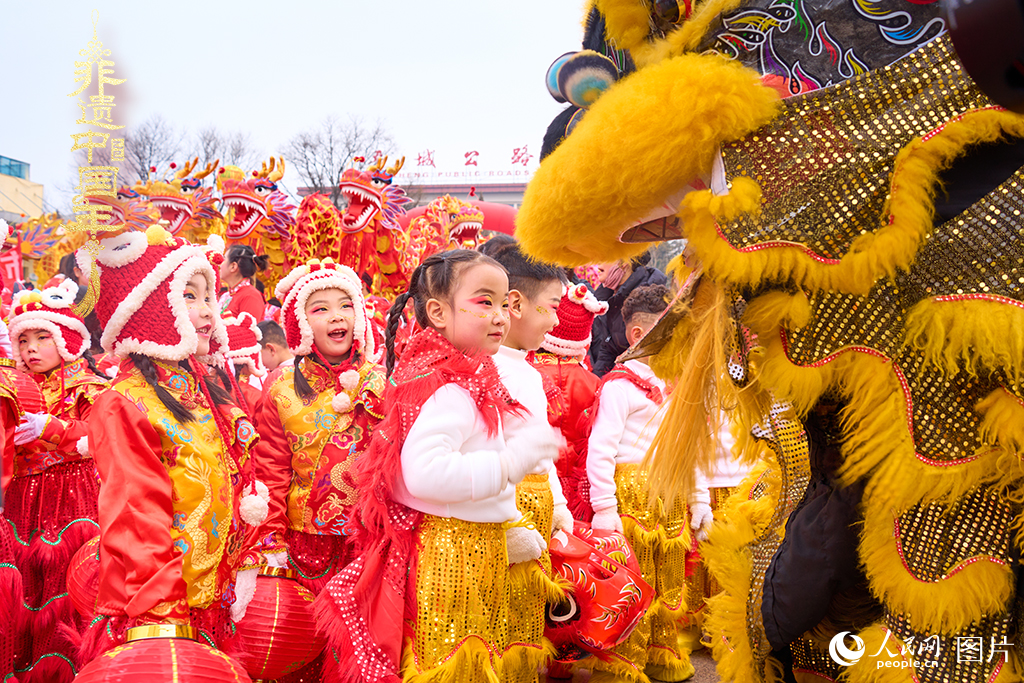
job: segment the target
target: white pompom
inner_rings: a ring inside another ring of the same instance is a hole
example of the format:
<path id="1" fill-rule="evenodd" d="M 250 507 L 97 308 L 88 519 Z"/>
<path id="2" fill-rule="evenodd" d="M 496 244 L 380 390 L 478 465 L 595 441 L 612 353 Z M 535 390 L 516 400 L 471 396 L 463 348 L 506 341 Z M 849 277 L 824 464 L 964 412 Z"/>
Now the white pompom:
<path id="1" fill-rule="evenodd" d="M 346 393 L 342 392 L 335 395 L 332 400 L 332 407 L 336 413 L 343 414 L 352 411 L 352 401 Z"/>
<path id="2" fill-rule="evenodd" d="M 75 449 L 79 454 L 87 458 L 89 454 L 88 441 L 88 436 L 83 436 L 76 442 Z"/>
<path id="3" fill-rule="evenodd" d="M 269 504 L 269 490 L 267 486 L 262 482 L 258 480 L 254 480 L 254 485 L 257 495 L 263 500 Z"/>
<path id="4" fill-rule="evenodd" d="M 263 522 L 267 517 L 269 510 L 268 503 L 258 495 L 249 494 L 242 497 L 239 507 L 240 513 L 243 521 L 251 526 L 255 526 Z"/>
<path id="5" fill-rule="evenodd" d="M 359 372 L 353 369 L 350 369 L 343 372 L 339 377 L 339 381 L 342 388 L 348 391 L 355 389 L 360 380 Z"/>

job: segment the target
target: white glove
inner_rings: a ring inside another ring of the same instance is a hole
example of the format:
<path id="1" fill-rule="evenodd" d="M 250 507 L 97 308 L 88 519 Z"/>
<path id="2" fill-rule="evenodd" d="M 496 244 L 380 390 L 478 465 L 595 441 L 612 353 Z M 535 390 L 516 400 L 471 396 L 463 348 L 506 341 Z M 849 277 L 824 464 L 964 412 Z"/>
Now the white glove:
<path id="1" fill-rule="evenodd" d="M 558 457 L 559 447 L 552 432 L 548 430 L 527 430 L 520 432 L 508 439 L 505 450 L 500 456 L 503 473 L 509 483 L 518 484 L 529 473 L 539 469 L 547 471 Z"/>
<path id="2" fill-rule="evenodd" d="M 48 413 L 26 413 L 23 417 L 21 422 L 15 431 L 14 440 L 15 444 L 20 446 L 28 444 L 38 439 L 43 432 L 51 417 Z"/>
<path id="3" fill-rule="evenodd" d="M 286 550 L 281 551 L 272 553 L 264 554 L 264 557 L 267 562 L 268 566 L 276 568 L 288 568 L 288 555 Z"/>
<path id="4" fill-rule="evenodd" d="M 512 527 L 506 530 L 506 538 L 508 562 L 510 565 L 533 560 L 539 559 L 547 545 L 542 535 L 535 530 L 524 527 Z"/>
<path id="5" fill-rule="evenodd" d="M 623 532 L 623 526 L 621 518 L 617 511 L 617 507 L 609 507 L 595 511 L 591 524 L 591 528 L 601 530 Z"/>
<path id="6" fill-rule="evenodd" d="M 571 513 L 565 504 L 559 504 L 554 507 L 552 521 L 552 534 L 560 530 L 566 533 L 572 533 L 574 526 L 574 520 Z"/>
<path id="7" fill-rule="evenodd" d="M 698 502 L 690 505 L 690 526 L 697 532 L 696 537 L 699 543 L 706 540 L 709 531 L 714 521 L 712 509 L 708 503 Z"/>
<path id="8" fill-rule="evenodd" d="M 242 620 L 245 616 L 249 604 L 253 598 L 255 593 L 258 570 L 257 566 L 237 572 L 235 587 L 235 600 L 230 609 L 230 618 L 236 623 Z"/>

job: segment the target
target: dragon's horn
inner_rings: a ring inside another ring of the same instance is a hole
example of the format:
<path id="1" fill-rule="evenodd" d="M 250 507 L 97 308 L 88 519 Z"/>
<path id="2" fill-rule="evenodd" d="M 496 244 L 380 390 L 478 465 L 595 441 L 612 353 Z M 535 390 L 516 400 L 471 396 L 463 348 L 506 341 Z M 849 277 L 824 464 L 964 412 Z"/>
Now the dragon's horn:
<path id="1" fill-rule="evenodd" d="M 262 167 L 260 171 L 255 174 L 255 177 L 262 178 L 266 178 L 269 172 L 267 167 L 267 163 L 265 161 L 260 163 Z"/>
<path id="2" fill-rule="evenodd" d="M 216 159 L 213 163 L 208 163 L 202 171 L 195 173 L 193 177 L 196 179 L 202 179 L 212 173 L 214 169 L 218 167 L 219 163 L 219 159 Z"/>
<path id="3" fill-rule="evenodd" d="M 183 179 L 189 176 L 193 170 L 197 167 L 198 163 L 198 156 L 192 161 L 186 161 L 182 169 L 178 171 L 174 176 L 179 179 Z"/>
<path id="4" fill-rule="evenodd" d="M 384 167 L 387 162 L 388 157 L 386 155 L 384 156 L 378 157 L 377 161 L 368 168 L 368 172 L 372 172 L 379 171 Z"/>
<path id="5" fill-rule="evenodd" d="M 283 157 L 278 157 L 277 169 L 274 168 L 274 158 L 271 156 L 270 163 L 270 171 L 267 177 L 269 180 L 275 183 L 282 178 L 285 172 L 285 163 Z"/>
<path id="6" fill-rule="evenodd" d="M 405 157 L 403 156 L 396 160 L 393 166 L 387 169 L 387 174 L 391 176 L 395 176 L 402 168 L 404 165 Z M 384 157 L 386 162 L 387 157 Z"/>

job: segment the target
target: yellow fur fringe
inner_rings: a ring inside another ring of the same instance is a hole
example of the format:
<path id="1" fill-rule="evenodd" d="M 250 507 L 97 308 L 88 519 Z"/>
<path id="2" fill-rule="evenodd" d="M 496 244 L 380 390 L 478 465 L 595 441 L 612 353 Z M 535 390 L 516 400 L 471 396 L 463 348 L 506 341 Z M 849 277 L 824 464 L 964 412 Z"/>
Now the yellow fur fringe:
<path id="1" fill-rule="evenodd" d="M 806 318 L 804 295 L 772 293 L 751 301 L 743 319 L 758 336 L 764 351 L 758 367 L 758 384 L 772 390 L 778 399 L 789 402 L 800 417 L 806 414 L 828 388 L 836 388 L 850 400 L 842 416 L 845 439 L 841 449 L 845 460 L 840 473 L 846 483 L 871 475 L 865 498 L 876 496 L 882 504 L 905 506 L 920 502 L 954 500 L 978 485 L 995 484 L 1009 492 L 1024 480 L 1024 468 L 1019 457 L 1024 437 L 1024 407 L 1011 395 L 1000 389 L 976 407 L 983 416 L 980 434 L 991 446 L 982 447 L 968 463 L 941 467 L 918 460 L 910 431 L 903 389 L 888 359 L 853 351 L 844 352 L 820 367 L 802 367 L 792 364 L 783 352 L 778 321 L 798 327 Z M 943 316 L 970 315 L 956 310 L 965 302 L 941 303 Z M 986 341 L 983 348 L 995 345 Z"/>
<path id="2" fill-rule="evenodd" d="M 652 648 L 648 650 L 648 661 L 644 671 L 650 678 L 659 681 L 676 682 L 686 680 L 694 675 L 695 670 L 690 660 L 690 650 L 680 644 L 676 649 L 679 654 L 678 659 L 672 650 L 661 647 Z"/>
<path id="3" fill-rule="evenodd" d="M 516 563 L 509 569 L 509 579 L 510 583 L 522 586 L 533 592 L 543 594 L 547 602 L 557 602 L 565 599 L 566 591 L 573 585 L 561 576 L 555 575 L 549 576 L 537 561 Z"/>
<path id="4" fill-rule="evenodd" d="M 532 683 L 538 680 L 537 673 L 550 662 L 556 654 L 556 648 L 545 636 L 539 646 L 533 645 L 512 645 L 504 654 L 501 659 L 501 665 L 504 673 L 503 678 L 504 683 Z"/>
<path id="5" fill-rule="evenodd" d="M 1004 110 L 985 109 L 970 112 L 951 122 L 930 138 L 918 138 L 907 144 L 896 157 L 890 185 L 890 196 L 886 214 L 880 217 L 882 225 L 876 231 L 858 237 L 837 265 L 828 265 L 815 260 L 799 246 L 776 247 L 741 253 L 719 236 L 714 223 L 708 216 L 698 216 L 698 221 L 681 212 L 691 245 L 709 273 L 723 282 L 756 286 L 768 278 L 777 279 L 786 277 L 804 289 L 819 290 L 827 289 L 856 294 L 867 294 L 878 279 L 909 268 L 922 242 L 932 232 L 933 198 L 938 174 L 969 146 L 998 139 L 1005 135 L 1024 137 L 1024 117 Z M 699 199 L 691 195 L 684 202 L 684 213 L 688 203 L 692 214 Z M 732 181 L 735 189 L 738 178 Z"/>
<path id="6" fill-rule="evenodd" d="M 701 554 L 710 574 L 721 586 L 721 592 L 708 600 L 705 612 L 704 627 L 710 637 L 719 675 L 723 680 L 738 683 L 761 683 L 762 679 L 757 670 L 748 638 L 746 617 L 748 596 L 753 570 L 752 557 L 748 546 L 761 535 L 772 518 L 780 490 L 781 480 L 777 463 L 767 459 L 755 467 L 733 495 L 727 501 L 718 515 L 707 540 L 701 546 Z M 749 500 L 749 493 L 754 485 L 763 479 L 769 484 L 767 495 L 755 500 Z M 765 682 L 781 681 L 781 674 L 776 667 L 769 667 Z"/>
<path id="7" fill-rule="evenodd" d="M 923 351 L 926 360 L 948 376 L 953 376 L 963 368 L 972 378 L 998 369 L 1004 371 L 1014 383 L 1020 383 L 1024 376 L 1024 309 L 1003 301 L 981 300 L 964 300 L 945 302 L 926 299 L 914 306 L 907 314 L 905 342 L 908 346 Z"/>
<path id="8" fill-rule="evenodd" d="M 596 0 L 596 6 L 605 18 L 605 38 L 617 49 L 630 51 L 642 45 L 646 39 L 650 29 L 649 11 L 646 3 L 641 0 Z"/>
<path id="9" fill-rule="evenodd" d="M 963 629 L 983 616 L 1003 610 L 1013 592 L 1015 578 L 1010 567 L 983 559 L 966 566 L 950 577 L 934 583 L 917 579 L 907 571 L 899 554 L 894 536 L 894 516 L 890 509 L 866 497 L 864 501 L 865 512 L 864 527 L 859 548 L 861 562 L 869 571 L 869 583 L 872 593 L 890 609 L 914 616 L 915 629 L 932 634 L 952 634 Z"/>
<path id="10" fill-rule="evenodd" d="M 402 657 L 402 683 L 459 683 L 470 680 L 489 683 L 501 683 L 504 679 L 504 669 L 502 658 L 492 654 L 480 638 L 470 638 L 461 644 L 455 653 L 440 666 L 424 671 L 418 671 L 411 641 L 407 638 Z"/>
<path id="11" fill-rule="evenodd" d="M 516 222 L 516 233 L 526 252 L 541 260 L 574 266 L 635 256 L 649 248 L 649 244 L 625 245 L 618 240 L 623 231 L 699 175 L 709 173 L 720 144 L 739 138 L 769 121 L 778 111 L 778 94 L 760 83 L 756 73 L 724 58 L 711 55 L 683 55 L 639 71 L 619 81 L 599 98 L 567 139 L 543 162 L 527 188 Z"/>

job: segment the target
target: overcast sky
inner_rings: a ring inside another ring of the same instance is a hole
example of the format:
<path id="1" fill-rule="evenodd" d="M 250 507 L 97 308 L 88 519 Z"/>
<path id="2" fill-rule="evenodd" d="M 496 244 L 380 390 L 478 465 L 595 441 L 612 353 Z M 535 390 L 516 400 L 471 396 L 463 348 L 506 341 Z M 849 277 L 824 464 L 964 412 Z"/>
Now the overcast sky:
<path id="1" fill-rule="evenodd" d="M 315 125 L 328 115 L 358 115 L 369 121 L 382 118 L 411 166 L 422 150 L 433 149 L 438 170 L 464 171 L 464 152 L 479 151 L 480 168 L 511 169 L 512 150 L 527 144 L 530 154 L 538 154 L 546 125 L 561 108 L 546 92 L 543 78 L 548 65 L 561 53 L 580 49 L 582 0 L 427 0 L 249 1 L 132 2 L 97 0 L 89 2 L 0 0 L 0 41 L 3 64 L 0 74 L 0 155 L 31 163 L 31 180 L 45 185 L 45 201 L 56 207 L 67 206 L 76 166 L 69 151 L 79 109 L 67 94 L 74 90 L 73 62 L 92 37 L 91 9 L 99 9 L 99 37 L 112 52 L 116 75 L 128 82 L 111 90 L 117 97 L 116 121 L 133 125 L 158 114 L 178 128 L 194 131 L 213 124 L 225 132 L 250 132 L 256 146 L 266 154 L 276 153 L 291 136 Z M 283 180 L 290 190 L 302 184 L 292 168 Z"/>

